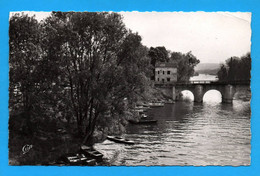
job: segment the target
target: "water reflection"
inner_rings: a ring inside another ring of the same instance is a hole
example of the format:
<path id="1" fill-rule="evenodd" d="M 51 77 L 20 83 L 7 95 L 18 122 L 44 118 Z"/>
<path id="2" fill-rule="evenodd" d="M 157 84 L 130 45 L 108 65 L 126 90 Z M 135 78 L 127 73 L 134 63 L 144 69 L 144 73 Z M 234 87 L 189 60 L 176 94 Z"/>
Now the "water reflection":
<path id="1" fill-rule="evenodd" d="M 113 161 L 112 165 L 237 165 L 246 165 L 250 164 L 250 141 L 251 137 L 250 128 L 250 103 L 246 102 L 235 100 L 233 104 L 224 104 L 217 102 L 207 102 L 202 103 L 186 102 L 178 102 L 174 104 L 166 104 L 164 107 L 151 109 L 148 113 L 150 118 L 158 120 L 158 123 L 154 125 L 129 125 L 125 137 L 136 141 L 137 145 L 129 146 L 109 142 L 106 147 L 117 151 L 117 155 Z M 106 150 L 102 149 L 102 145 L 97 146 L 106 153 Z"/>

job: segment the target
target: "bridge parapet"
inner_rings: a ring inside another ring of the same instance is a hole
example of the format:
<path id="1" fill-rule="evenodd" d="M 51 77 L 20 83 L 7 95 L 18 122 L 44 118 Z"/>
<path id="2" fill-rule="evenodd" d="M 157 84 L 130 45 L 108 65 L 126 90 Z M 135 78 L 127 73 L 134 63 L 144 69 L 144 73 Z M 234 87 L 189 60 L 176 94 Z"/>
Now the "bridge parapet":
<path id="1" fill-rule="evenodd" d="M 188 90 L 192 92 L 194 96 L 194 101 L 197 102 L 202 102 L 204 94 L 208 91 L 211 90 L 217 90 L 221 93 L 222 97 L 222 102 L 227 103 L 232 103 L 234 94 L 235 94 L 237 85 L 238 86 L 249 86 L 250 84 L 250 80 L 241 80 L 228 82 L 220 81 L 208 81 L 203 80 L 199 81 L 195 81 L 179 82 L 167 84 L 168 83 L 159 83 L 155 84 L 156 87 L 164 89 L 172 92 L 172 99 L 174 100 L 178 100 L 179 95 L 181 91 L 186 90 Z"/>
<path id="2" fill-rule="evenodd" d="M 210 84 L 217 85 L 250 85 L 250 80 L 244 80 L 228 81 L 218 81 L 202 80 L 197 80 L 195 81 L 188 81 L 172 83 L 156 83 L 155 86 L 162 87 L 168 87 L 182 85 L 203 85 L 207 84 L 206 85 Z"/>

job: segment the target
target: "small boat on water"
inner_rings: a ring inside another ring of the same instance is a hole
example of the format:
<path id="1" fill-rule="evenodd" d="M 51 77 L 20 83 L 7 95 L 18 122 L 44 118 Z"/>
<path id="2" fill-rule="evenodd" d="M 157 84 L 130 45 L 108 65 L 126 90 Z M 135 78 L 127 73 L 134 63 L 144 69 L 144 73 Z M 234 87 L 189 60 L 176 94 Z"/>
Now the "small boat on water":
<path id="1" fill-rule="evenodd" d="M 172 100 L 167 100 L 169 101 L 165 101 L 165 104 L 172 104 L 176 103 Z"/>
<path id="2" fill-rule="evenodd" d="M 143 109 L 134 109 L 135 112 L 142 113 L 146 110 Z"/>
<path id="3" fill-rule="evenodd" d="M 135 124 L 152 124 L 157 123 L 157 120 L 146 120 L 142 119 L 138 121 L 130 120 L 129 121 L 130 123 Z"/>
<path id="4" fill-rule="evenodd" d="M 146 103 L 142 105 L 144 108 L 150 108 L 149 104 Z"/>
<path id="5" fill-rule="evenodd" d="M 141 112 L 146 112 L 149 111 L 147 110 L 151 108 L 134 108 L 133 110 L 136 112 L 137 112 L 141 113 L 139 112 L 143 113 Z"/>
<path id="6" fill-rule="evenodd" d="M 141 114 L 141 118 L 145 119 L 146 118 L 149 116 L 145 114 Z"/>
<path id="7" fill-rule="evenodd" d="M 85 155 L 86 154 L 79 153 L 75 153 L 77 154 L 67 154 L 59 158 L 57 162 L 55 163 L 58 165 L 69 165 L 86 166 L 92 166 L 96 165 L 96 159 L 90 158 Z"/>
<path id="8" fill-rule="evenodd" d="M 113 141 L 114 142 L 128 144 L 132 145 L 136 143 L 135 142 L 121 137 L 113 136 L 107 136 L 107 139 Z"/>
<path id="9" fill-rule="evenodd" d="M 137 105 L 136 104 L 135 109 L 143 109 L 145 107 L 142 105 Z"/>
<path id="10" fill-rule="evenodd" d="M 80 151 L 87 156 L 96 160 L 99 162 L 101 162 L 103 157 L 103 154 L 96 150 L 92 147 L 84 145 L 83 144 L 80 148 Z"/>
<path id="11" fill-rule="evenodd" d="M 149 103 L 149 106 L 152 107 L 163 107 L 164 105 L 164 103 L 162 102 L 152 102 L 154 103 Z"/>

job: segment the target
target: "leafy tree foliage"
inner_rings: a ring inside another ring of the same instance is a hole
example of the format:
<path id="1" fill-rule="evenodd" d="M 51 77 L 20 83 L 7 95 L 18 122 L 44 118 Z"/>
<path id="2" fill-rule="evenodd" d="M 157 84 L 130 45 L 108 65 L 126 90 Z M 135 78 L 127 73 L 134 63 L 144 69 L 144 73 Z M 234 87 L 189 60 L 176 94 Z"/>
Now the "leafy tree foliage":
<path id="1" fill-rule="evenodd" d="M 243 56 L 240 58 L 236 57 L 232 57 L 226 60 L 226 64 L 225 65 L 223 64 L 221 65 L 219 70 L 217 74 L 219 79 L 219 81 L 249 81 L 251 76 L 250 77 L 251 65 L 251 57 L 250 53 L 247 53 L 247 54 Z"/>
<path id="2" fill-rule="evenodd" d="M 175 64 L 177 68 L 177 81 L 180 82 L 185 81 L 189 81 L 189 78 L 194 75 L 194 68 L 200 61 L 190 52 L 183 54 L 179 52 L 173 52 L 172 51 L 169 63 L 170 62 Z"/>
<path id="3" fill-rule="evenodd" d="M 39 61 L 41 58 L 41 54 L 40 56 L 41 49 L 39 44 L 40 40 L 40 35 L 38 31 L 40 30 L 40 26 L 38 22 L 34 17 L 30 17 L 27 15 L 21 14 L 23 15 L 15 14 L 10 20 L 10 27 L 9 31 L 10 41 L 9 40 L 10 48 L 10 56 L 9 60 L 10 64 L 10 84 L 9 88 L 10 94 L 9 106 L 11 110 L 22 112 L 27 116 L 27 127 L 31 126 L 30 124 L 32 112 L 40 106 L 35 106 L 39 100 L 38 97 L 39 92 L 38 85 L 39 82 L 38 77 L 39 73 L 37 69 Z"/>
<path id="4" fill-rule="evenodd" d="M 176 53 L 170 53 L 165 47 L 147 48 L 141 44 L 141 37 L 136 33 L 129 31 L 124 25 L 121 15 L 114 13 L 110 13 L 100 12 L 96 13 L 60 12 L 53 12 L 48 18 L 40 22 L 33 17 L 24 14 L 11 16 L 10 23 L 10 110 L 16 112 L 18 107 L 20 112 L 25 112 L 28 124 L 33 120 L 44 121 L 50 120 L 55 121 L 65 121 L 68 127 L 76 127 L 78 135 L 82 138 L 83 143 L 90 143 L 95 132 L 99 132 L 106 133 L 115 129 L 122 130 L 126 121 L 125 117 L 126 109 L 135 104 L 145 93 L 149 87 L 149 80 L 156 62 L 171 62 L 175 63 L 178 70 L 178 81 L 186 81 L 193 73 L 194 67 L 199 61 L 190 52 L 186 54 Z"/>
<path id="5" fill-rule="evenodd" d="M 159 62 L 168 62 L 169 60 L 169 56 L 168 56 L 169 54 L 165 47 L 163 46 L 160 46 L 156 47 L 150 47 L 148 55 L 150 58 L 150 63 L 152 67 L 151 69 L 153 70 L 153 75 L 151 77 L 152 80 L 156 79 L 155 78 L 155 64 Z"/>
<path id="6" fill-rule="evenodd" d="M 149 51 L 149 56 L 151 59 L 151 63 L 154 67 L 156 63 L 159 62 L 168 62 L 169 60 L 169 56 L 168 56 L 169 54 L 165 47 L 164 46 L 161 46 L 157 47 L 151 47 Z"/>
<path id="7" fill-rule="evenodd" d="M 10 92 L 14 92 L 14 89 L 19 89 L 21 96 L 28 97 L 24 106 L 29 108 L 25 109 L 30 115 L 34 111 L 28 111 L 37 107 L 37 112 L 43 112 L 48 117 L 55 119 L 66 117 L 65 118 L 69 125 L 76 123 L 79 136 L 83 138 L 83 143 L 90 143 L 95 130 L 103 131 L 110 128 L 115 128 L 115 124 L 120 125 L 124 124 L 124 118 L 125 108 L 124 100 L 128 100 L 130 104 L 135 102 L 138 95 L 145 91 L 148 81 L 147 77 L 150 73 L 148 51 L 141 43 L 141 38 L 137 33 L 133 33 L 125 28 L 120 15 L 116 13 L 96 13 L 54 12 L 47 19 L 39 23 L 32 17 L 25 15 L 20 16 L 16 15 L 11 18 L 10 23 Z M 35 94 L 39 100 L 32 101 Z M 17 100 L 14 96 L 10 100 Z M 13 108 L 13 103 L 9 105 Z"/>

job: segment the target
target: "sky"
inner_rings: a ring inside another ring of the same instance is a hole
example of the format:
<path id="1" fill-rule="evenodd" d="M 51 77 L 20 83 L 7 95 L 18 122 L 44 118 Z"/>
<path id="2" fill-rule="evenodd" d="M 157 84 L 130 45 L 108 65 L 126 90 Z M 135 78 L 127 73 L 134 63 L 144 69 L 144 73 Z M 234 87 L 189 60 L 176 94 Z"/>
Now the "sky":
<path id="1" fill-rule="evenodd" d="M 237 56 L 240 57 L 250 51 L 251 43 L 251 13 L 238 13 L 220 12 L 216 13 L 196 12 L 147 12 L 145 13 L 135 12 L 120 13 L 123 14 L 125 23 L 128 28 L 142 36 L 142 43 L 149 47 L 163 46 L 172 51 L 186 53 L 190 51 L 203 63 L 220 63 L 233 56 Z"/>
<path id="2" fill-rule="evenodd" d="M 142 38 L 142 44 L 149 47 L 165 46 L 166 49 L 172 51 L 186 53 L 190 51 L 199 59 L 201 63 L 223 63 L 227 59 L 233 56 L 240 57 L 250 51 L 251 45 L 251 13 L 233 12 L 119 12 L 123 16 L 123 20 L 127 28 L 131 29 L 133 32 L 137 32 Z M 47 12 L 25 12 L 31 14 L 36 14 L 36 18 L 40 20 L 45 18 L 51 13 Z"/>

